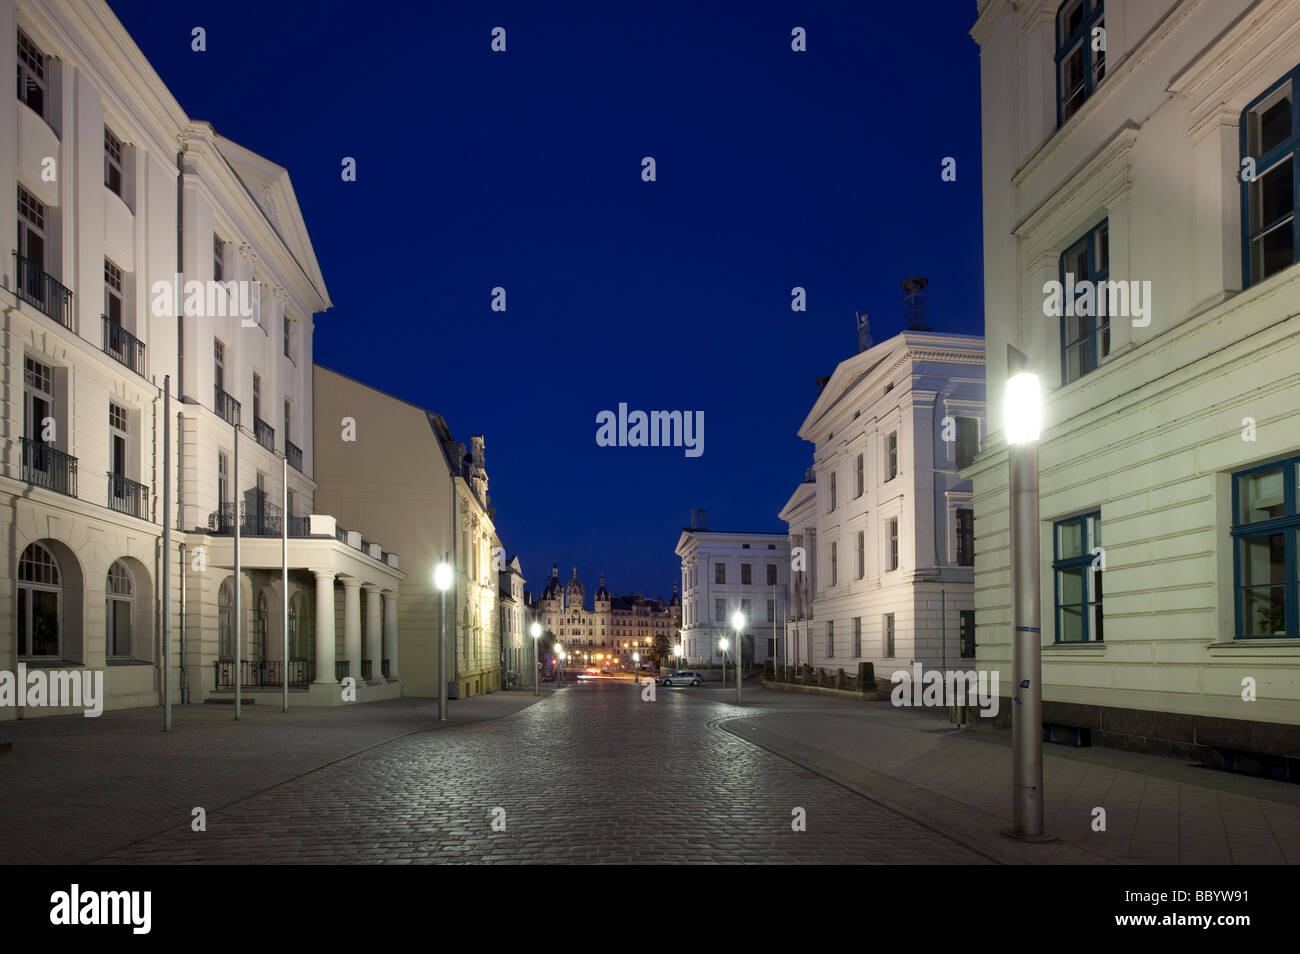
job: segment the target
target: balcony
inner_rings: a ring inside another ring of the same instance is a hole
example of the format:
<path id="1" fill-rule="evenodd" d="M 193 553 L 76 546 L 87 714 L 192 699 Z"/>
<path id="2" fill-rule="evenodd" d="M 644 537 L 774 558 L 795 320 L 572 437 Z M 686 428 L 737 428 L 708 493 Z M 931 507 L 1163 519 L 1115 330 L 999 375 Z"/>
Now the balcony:
<path id="1" fill-rule="evenodd" d="M 314 663 L 305 659 L 290 659 L 287 666 L 280 660 L 244 660 L 239 663 L 240 687 L 250 689 L 278 688 L 283 687 L 287 670 L 289 688 L 307 689 L 314 676 Z M 214 660 L 214 690 L 234 690 L 235 666 L 234 659 Z"/>
<path id="2" fill-rule="evenodd" d="M 148 490 L 145 485 L 111 472 L 107 474 L 108 484 L 107 503 L 110 509 L 139 518 L 148 519 Z"/>
<path id="3" fill-rule="evenodd" d="M 22 472 L 24 481 L 60 493 L 75 497 L 77 493 L 77 459 L 42 442 L 21 437 L 22 451 Z"/>
<path id="4" fill-rule="evenodd" d="M 146 377 L 145 352 L 145 345 L 120 325 L 106 316 L 102 316 L 102 350 L 107 354 L 142 377 Z"/>
<path id="5" fill-rule="evenodd" d="M 215 390 L 214 409 L 219 416 L 228 423 L 238 426 L 241 420 L 241 404 L 219 386 Z"/>
<path id="6" fill-rule="evenodd" d="M 33 305 L 45 314 L 65 327 L 72 331 L 72 292 L 43 270 L 40 263 L 26 258 L 14 252 L 17 295 L 23 300 Z"/>
<path id="7" fill-rule="evenodd" d="M 286 437 L 285 444 L 285 453 L 288 461 L 288 465 L 301 473 L 305 473 L 303 469 L 302 458 L 302 450 L 292 443 Z"/>
<path id="8" fill-rule="evenodd" d="M 257 491 L 249 491 L 245 502 L 240 504 L 240 536 L 280 536 L 282 532 L 282 512 L 280 508 L 270 503 L 264 493 L 259 497 Z M 232 535 L 234 531 L 234 503 L 221 503 L 219 510 L 211 513 L 208 519 L 208 531 L 214 535 Z M 308 519 L 304 517 L 290 517 L 288 531 L 290 537 L 308 537 Z"/>
<path id="9" fill-rule="evenodd" d="M 273 451 L 275 451 L 274 430 L 268 423 L 257 417 L 254 417 L 254 432 L 256 441 L 267 449 Z"/>

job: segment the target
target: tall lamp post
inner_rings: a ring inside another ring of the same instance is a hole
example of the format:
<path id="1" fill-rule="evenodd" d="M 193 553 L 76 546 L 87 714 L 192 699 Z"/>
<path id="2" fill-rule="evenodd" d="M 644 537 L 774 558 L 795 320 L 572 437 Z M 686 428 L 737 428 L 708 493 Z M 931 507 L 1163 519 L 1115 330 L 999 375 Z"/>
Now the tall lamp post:
<path id="1" fill-rule="evenodd" d="M 557 643 L 556 646 L 557 672 L 557 688 L 564 687 L 564 661 L 566 657 L 566 653 L 561 645 Z"/>
<path id="2" fill-rule="evenodd" d="M 542 629 L 541 624 L 535 621 L 531 624 L 530 633 L 534 641 L 534 651 L 532 661 L 532 667 L 533 671 L 535 696 L 539 694 L 539 662 L 537 656 L 538 641 L 542 633 Z"/>
<path id="3" fill-rule="evenodd" d="M 719 640 L 719 648 L 721 652 L 722 666 L 722 687 L 725 691 L 726 669 L 726 653 L 729 645 L 728 641 L 725 637 Z"/>
<path id="4" fill-rule="evenodd" d="M 1038 521 L 1039 511 L 1038 441 L 1041 429 L 1042 408 L 1039 378 L 1031 369 L 1027 356 L 1008 344 L 1008 376 L 1004 397 L 1004 426 L 1008 446 L 1013 620 L 1012 705 L 1013 755 L 1013 824 L 1006 834 L 1022 840 L 1045 841 L 1043 801 L 1041 653 Z"/>
<path id="5" fill-rule="evenodd" d="M 736 643 L 737 651 L 735 656 L 736 668 L 736 701 L 739 705 L 742 700 L 741 662 L 743 655 L 742 631 L 746 620 L 742 612 L 738 611 L 733 614 L 732 623 L 736 633 Z"/>
<path id="6" fill-rule="evenodd" d="M 439 682 L 439 721 L 447 721 L 447 682 L 446 678 L 447 662 L 446 615 L 445 611 L 447 594 L 452 582 L 452 569 L 444 552 L 444 559 L 436 567 L 434 573 L 434 583 L 440 594 Z"/>

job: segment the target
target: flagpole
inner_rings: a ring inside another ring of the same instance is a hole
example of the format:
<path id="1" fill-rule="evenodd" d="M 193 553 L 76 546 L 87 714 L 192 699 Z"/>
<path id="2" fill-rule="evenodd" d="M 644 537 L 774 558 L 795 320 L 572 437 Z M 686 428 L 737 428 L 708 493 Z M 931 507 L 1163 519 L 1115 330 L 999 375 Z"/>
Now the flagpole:
<path id="1" fill-rule="evenodd" d="M 240 553 L 239 475 L 238 451 L 239 445 L 239 423 L 234 423 L 233 428 L 233 449 L 234 469 L 232 519 L 234 527 L 233 544 L 234 579 L 234 618 L 232 622 L 234 639 L 235 720 L 239 720 L 241 714 L 242 694 L 242 660 L 241 630 L 242 616 L 242 595 Z"/>
<path id="2" fill-rule="evenodd" d="M 170 626 L 171 606 L 170 573 L 171 540 L 170 523 L 170 482 L 171 466 L 170 443 L 170 375 L 164 375 L 164 428 L 162 541 L 163 545 L 162 588 L 163 593 L 161 630 L 162 642 L 162 664 L 164 707 L 165 711 L 164 731 L 172 731 L 172 708 L 170 688 Z"/>
<path id="3" fill-rule="evenodd" d="M 290 518 L 288 510 L 287 483 L 287 447 L 286 454 L 282 461 L 282 614 L 283 652 L 282 656 L 283 676 L 283 696 L 282 711 L 288 713 L 289 661 L 288 620 L 288 607 L 289 603 L 287 561 L 288 522 Z"/>

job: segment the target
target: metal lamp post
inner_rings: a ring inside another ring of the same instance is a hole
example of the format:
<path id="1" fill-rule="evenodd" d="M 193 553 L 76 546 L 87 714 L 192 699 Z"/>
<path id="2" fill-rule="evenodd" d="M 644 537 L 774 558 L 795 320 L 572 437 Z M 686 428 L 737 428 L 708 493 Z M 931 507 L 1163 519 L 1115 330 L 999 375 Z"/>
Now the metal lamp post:
<path id="1" fill-rule="evenodd" d="M 742 700 L 741 662 L 743 654 L 742 632 L 745 624 L 745 618 L 742 612 L 738 611 L 732 616 L 732 623 L 736 633 L 736 644 L 737 650 L 735 658 L 736 666 L 736 701 L 739 705 Z"/>
<path id="2" fill-rule="evenodd" d="M 725 691 L 726 669 L 726 653 L 729 645 L 728 641 L 725 637 L 719 640 L 719 648 L 721 652 L 721 658 L 722 662 L 721 666 L 722 672 L 722 687 Z"/>
<path id="3" fill-rule="evenodd" d="M 1012 681 L 1013 779 L 1013 824 L 1007 835 L 1024 840 L 1037 841 L 1050 840 L 1044 831 L 1042 741 L 1041 624 L 1038 533 L 1039 511 L 1038 441 L 1041 429 L 1042 407 L 1039 380 L 1024 354 L 1008 344 L 1008 377 L 1004 397 L 1004 422 L 1009 461 L 1010 530 L 1012 567 L 1013 645 Z"/>
<path id="4" fill-rule="evenodd" d="M 562 688 L 564 685 L 564 661 L 566 657 L 566 653 L 560 644 L 556 644 L 557 671 L 557 688 Z"/>
<path id="5" fill-rule="evenodd" d="M 447 554 L 444 552 L 444 560 L 437 565 L 434 571 L 434 583 L 440 594 L 439 684 L 439 720 L 447 721 L 447 682 L 446 677 L 447 663 L 446 619 L 446 595 L 452 583 L 453 574 L 451 566 L 447 561 Z"/>
<path id="6" fill-rule="evenodd" d="M 538 641 L 542 633 L 542 626 L 536 620 L 531 624 L 530 633 L 534 641 L 534 652 L 532 660 L 532 667 L 534 679 L 534 684 L 535 696 L 539 694 L 539 665 L 537 657 L 537 653 Z"/>

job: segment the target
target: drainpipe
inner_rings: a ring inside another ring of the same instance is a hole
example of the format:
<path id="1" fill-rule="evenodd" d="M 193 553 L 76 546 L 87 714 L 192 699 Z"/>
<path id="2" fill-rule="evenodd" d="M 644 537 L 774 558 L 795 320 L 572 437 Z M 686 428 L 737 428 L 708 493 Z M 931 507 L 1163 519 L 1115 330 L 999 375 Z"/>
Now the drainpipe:
<path id="1" fill-rule="evenodd" d="M 178 173 L 177 181 L 176 236 L 176 274 L 183 274 L 183 182 L 184 178 L 183 165 L 184 148 L 177 152 L 176 161 Z M 177 395 L 183 402 L 185 393 L 183 370 L 183 308 L 180 301 L 180 288 L 176 288 L 177 328 Z"/>
<path id="2" fill-rule="evenodd" d="M 179 625 L 180 683 L 181 705 L 189 704 L 190 698 L 188 679 L 186 648 L 186 610 L 187 554 L 186 544 L 182 542 L 179 549 L 180 561 L 180 604 Z"/>
<path id="3" fill-rule="evenodd" d="M 459 649 L 458 626 L 459 579 L 457 570 L 458 564 L 458 539 L 456 478 L 454 473 L 449 470 L 451 497 L 451 542 L 453 581 L 453 619 L 452 623 L 453 639 L 452 651 L 453 675 L 458 680 Z M 440 673 L 440 678 L 446 679 L 445 673 Z"/>

